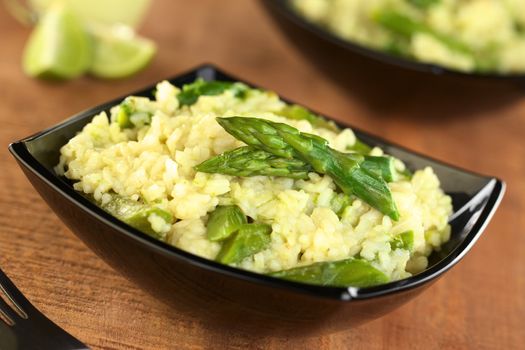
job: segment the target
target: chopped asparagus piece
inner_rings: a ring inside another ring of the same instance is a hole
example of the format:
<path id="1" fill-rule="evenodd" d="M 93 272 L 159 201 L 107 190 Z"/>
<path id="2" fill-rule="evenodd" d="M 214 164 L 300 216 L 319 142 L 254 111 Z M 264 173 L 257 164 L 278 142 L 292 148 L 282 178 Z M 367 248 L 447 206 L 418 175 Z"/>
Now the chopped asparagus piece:
<path id="1" fill-rule="evenodd" d="M 390 280 L 384 273 L 374 267 L 367 261 L 363 259 L 353 258 L 331 262 L 320 262 L 309 265 L 271 273 L 268 275 L 292 281 L 324 286 L 347 287 L 351 286 L 358 287 L 367 287 L 386 283 Z"/>
<path id="2" fill-rule="evenodd" d="M 329 147 L 327 141 L 321 137 L 300 132 L 287 124 L 277 123 L 258 118 L 236 117 L 216 118 L 220 125 L 229 133 L 250 146 L 261 149 L 280 157 L 301 159 L 311 165 L 316 172 L 329 175 L 343 192 L 347 194 L 354 194 L 376 209 L 396 220 L 400 217 L 387 184 L 382 178 L 377 178 L 360 168 L 359 164 L 364 160 L 364 156 L 357 154 L 347 154 L 339 152 Z"/>
<path id="3" fill-rule="evenodd" d="M 310 111 L 304 107 L 294 104 L 292 105 L 287 105 L 278 113 L 289 119 L 298 120 L 307 120 L 312 126 L 324 128 L 335 132 L 340 131 L 336 124 L 332 121 L 330 121 L 321 116 L 315 114 Z"/>
<path id="4" fill-rule="evenodd" d="M 394 163 L 394 159 L 392 157 L 376 156 L 365 156 L 365 160 L 360 164 L 361 167 L 370 173 L 383 179 L 387 182 L 392 182 L 397 180 L 397 173 L 395 169 Z"/>
<path id="5" fill-rule="evenodd" d="M 117 122 L 121 128 L 127 128 L 140 127 L 151 123 L 152 111 L 148 110 L 142 106 L 140 106 L 140 97 L 130 96 L 123 100 L 119 106 L 119 109 L 116 118 Z"/>
<path id="6" fill-rule="evenodd" d="M 229 151 L 225 152 L 220 155 L 205 161 L 194 168 L 197 171 L 208 173 L 217 173 L 235 176 L 272 176 L 287 177 L 297 179 L 308 179 L 308 173 L 313 170 L 310 165 L 301 160 L 292 158 L 284 158 L 276 156 L 271 153 L 251 147 L 242 147 Z"/>
<path id="7" fill-rule="evenodd" d="M 210 215 L 207 225 L 207 238 L 212 241 L 221 241 L 226 239 L 229 237 L 243 225 L 247 223 L 246 217 L 238 206 L 234 205 L 228 206 L 218 206 Z"/>
<path id="8" fill-rule="evenodd" d="M 108 203 L 100 204 L 100 207 L 118 219 L 143 232 L 157 238 L 161 238 L 162 234 L 154 230 L 150 221 L 150 216 L 155 215 L 167 224 L 173 224 L 174 219 L 171 213 L 158 207 L 140 202 L 117 195 L 112 195 L 111 199 Z"/>
<path id="9" fill-rule="evenodd" d="M 399 234 L 390 241 L 390 245 L 392 250 L 397 249 L 404 249 L 410 251 L 414 250 L 413 249 L 414 243 L 414 231 L 410 230 Z"/>
<path id="10" fill-rule="evenodd" d="M 251 224 L 245 224 L 240 227 L 237 232 L 225 241 L 215 260 L 225 264 L 239 263 L 244 259 L 258 252 L 263 250 L 270 244 L 271 240 L 270 234 L 272 230 L 270 225 L 253 223 Z"/>
<path id="11" fill-rule="evenodd" d="M 352 197 L 346 194 L 342 193 L 337 193 L 332 199 L 330 205 L 333 211 L 339 216 L 341 216 L 347 206 L 351 205 L 353 200 Z"/>
<path id="12" fill-rule="evenodd" d="M 358 139 L 357 138 L 355 142 L 352 146 L 348 146 L 347 149 L 347 150 L 366 155 L 370 153 L 372 151 L 372 147 L 362 142 L 362 141 Z"/>

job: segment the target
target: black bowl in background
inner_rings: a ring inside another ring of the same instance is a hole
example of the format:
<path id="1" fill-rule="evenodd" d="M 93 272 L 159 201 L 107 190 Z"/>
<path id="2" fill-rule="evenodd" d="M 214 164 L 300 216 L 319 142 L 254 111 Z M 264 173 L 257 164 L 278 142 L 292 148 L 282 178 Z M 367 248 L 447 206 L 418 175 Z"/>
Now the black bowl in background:
<path id="1" fill-rule="evenodd" d="M 293 43 L 306 50 L 307 55 L 311 54 L 312 50 L 322 50 L 322 54 L 328 56 L 342 56 L 350 62 L 356 63 L 354 56 L 360 56 L 382 64 L 397 67 L 402 69 L 434 75 L 456 78 L 469 78 L 480 81 L 490 81 L 511 82 L 519 84 L 525 84 L 525 73 L 506 74 L 471 72 L 465 72 L 430 63 L 426 63 L 403 57 L 390 54 L 386 52 L 374 49 L 352 41 L 344 39 L 322 27 L 309 21 L 293 10 L 289 0 L 260 0 L 263 6 L 276 22 L 280 29 L 288 35 Z M 369 69 L 375 69 L 372 65 Z"/>
<path id="2" fill-rule="evenodd" d="M 419 294 L 459 261 L 471 248 L 487 225 L 502 198 L 505 186 L 502 181 L 462 170 L 414 153 L 369 134 L 355 130 L 357 136 L 367 143 L 380 146 L 387 152 L 403 160 L 412 169 L 432 166 L 441 180 L 443 188 L 453 199 L 454 213 L 450 219 L 452 230 L 451 239 L 440 252 L 432 255 L 429 268 L 421 273 L 406 279 L 370 288 L 344 288 L 315 286 L 291 282 L 237 269 L 198 257 L 152 238 L 116 219 L 76 192 L 66 180 L 56 175 L 53 169 L 59 158 L 59 149 L 97 114 L 121 102 L 123 98 L 120 98 L 83 112 L 45 131 L 11 144 L 9 148 L 30 181 L 47 203 L 71 230 L 88 246 L 112 266 L 144 289 L 172 305 L 175 311 L 213 331 L 249 333 L 279 335 L 308 335 L 315 330 L 331 332 L 345 329 L 383 315 Z M 208 64 L 169 80 L 178 87 L 201 77 L 205 79 L 238 80 Z M 132 94 L 151 97 L 154 85 Z"/>

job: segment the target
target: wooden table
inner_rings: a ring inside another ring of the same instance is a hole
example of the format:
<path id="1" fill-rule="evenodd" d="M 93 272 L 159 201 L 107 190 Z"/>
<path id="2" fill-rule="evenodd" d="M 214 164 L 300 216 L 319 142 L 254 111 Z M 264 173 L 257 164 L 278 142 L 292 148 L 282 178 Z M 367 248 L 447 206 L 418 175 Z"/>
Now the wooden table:
<path id="1" fill-rule="evenodd" d="M 447 79 L 435 79 L 378 66 L 363 70 L 319 52 L 314 59 L 309 59 L 281 33 L 255 1 L 190 1 L 156 0 L 141 31 L 159 44 L 158 56 L 147 70 L 127 80 L 107 81 L 85 78 L 58 84 L 46 83 L 24 77 L 20 65 L 22 50 L 29 32 L 0 9 L 0 26 L 2 49 L 0 60 L 0 265 L 34 304 L 61 326 L 95 349 L 253 348 L 372 349 L 386 348 L 465 349 L 516 349 L 525 347 L 525 180 L 525 90 L 502 84 L 465 83 Z M 181 72 L 203 62 L 213 62 L 231 72 L 340 119 L 416 150 L 479 172 L 499 176 L 508 183 L 507 194 L 487 230 L 466 258 L 420 297 L 385 317 L 346 332 L 303 339 L 262 338 L 255 341 L 235 334 L 213 335 L 202 324 L 176 314 L 115 272 L 83 245 L 57 218 L 32 188 L 7 151 L 8 143 L 52 125 L 74 113 L 158 80 Z"/>

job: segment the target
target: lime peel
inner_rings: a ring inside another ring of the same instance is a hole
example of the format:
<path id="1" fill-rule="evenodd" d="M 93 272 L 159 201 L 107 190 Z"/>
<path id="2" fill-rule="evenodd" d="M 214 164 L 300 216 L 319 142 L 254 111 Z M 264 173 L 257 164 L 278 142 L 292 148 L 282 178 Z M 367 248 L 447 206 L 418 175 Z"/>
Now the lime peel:
<path id="1" fill-rule="evenodd" d="M 81 21 L 65 6 L 58 1 L 41 19 L 32 33 L 24 50 L 23 63 L 24 72 L 28 75 L 34 77 L 62 79 L 74 78 L 81 75 L 89 68 L 92 58 L 92 45 L 90 37 Z"/>
<path id="2" fill-rule="evenodd" d="M 156 53 L 156 46 L 154 42 L 150 40 L 136 35 L 132 29 L 126 26 L 120 25 L 115 25 L 111 27 L 104 27 L 93 31 L 94 45 L 94 52 L 92 64 L 89 69 L 89 73 L 95 76 L 103 78 L 120 78 L 129 76 L 134 74 L 146 67 Z"/>

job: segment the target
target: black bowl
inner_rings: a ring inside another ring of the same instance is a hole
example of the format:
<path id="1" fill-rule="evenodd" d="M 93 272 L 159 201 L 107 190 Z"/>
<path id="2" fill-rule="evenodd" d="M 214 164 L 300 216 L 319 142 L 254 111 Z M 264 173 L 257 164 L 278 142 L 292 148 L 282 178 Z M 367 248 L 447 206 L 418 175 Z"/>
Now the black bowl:
<path id="1" fill-rule="evenodd" d="M 114 218 L 75 191 L 67 180 L 56 175 L 52 168 L 58 163 L 60 148 L 97 114 L 121 102 L 123 97 L 81 113 L 49 129 L 10 145 L 9 149 L 34 187 L 63 221 L 82 241 L 111 265 L 146 290 L 172 305 L 176 311 L 205 324 L 209 330 L 250 332 L 291 335 L 310 334 L 311 330 L 335 331 L 345 329 L 382 315 L 411 299 L 429 286 L 454 265 L 470 250 L 490 220 L 504 193 L 504 183 L 496 178 L 479 175 L 456 168 L 388 143 L 379 138 L 355 129 L 356 135 L 369 144 L 380 146 L 387 152 L 403 160 L 412 169 L 432 166 L 441 180 L 443 188 L 453 199 L 454 212 L 450 220 L 452 231 L 451 239 L 440 252 L 431 255 L 429 268 L 421 273 L 406 279 L 370 288 L 343 288 L 314 286 L 277 279 L 223 265 L 194 255 L 154 239 Z M 201 77 L 205 79 L 238 80 L 208 64 L 169 80 L 178 87 Z M 154 85 L 132 94 L 151 97 Z"/>
<path id="2" fill-rule="evenodd" d="M 384 64 L 414 71 L 436 75 L 441 75 L 459 78 L 476 78 L 476 80 L 491 81 L 507 81 L 521 84 L 525 83 L 525 73 L 507 74 L 495 73 L 465 72 L 442 66 L 436 64 L 426 63 L 403 57 L 390 54 L 386 52 L 371 48 L 350 40 L 346 40 L 342 38 L 322 27 L 309 21 L 296 12 L 290 5 L 290 0 L 260 0 L 266 10 L 276 21 L 278 25 L 291 39 L 295 43 L 300 47 L 305 46 L 312 46 L 313 50 L 323 50 L 323 54 L 330 54 L 333 56 L 346 56 L 354 63 L 351 56 L 356 55 L 371 59 L 374 61 Z M 323 41 L 320 45 L 315 41 Z"/>

